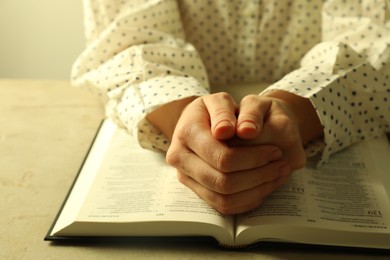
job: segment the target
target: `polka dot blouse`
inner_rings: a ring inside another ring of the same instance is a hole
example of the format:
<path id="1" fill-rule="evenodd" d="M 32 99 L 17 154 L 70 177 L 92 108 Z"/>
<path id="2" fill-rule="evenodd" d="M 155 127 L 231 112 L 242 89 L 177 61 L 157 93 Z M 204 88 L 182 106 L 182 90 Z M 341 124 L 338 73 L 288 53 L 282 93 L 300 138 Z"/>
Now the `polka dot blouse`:
<path id="1" fill-rule="evenodd" d="M 107 115 L 138 138 L 141 145 L 148 148 L 166 150 L 169 144 L 166 138 L 145 119 L 146 115 L 162 105 L 185 97 L 207 95 L 211 86 L 238 86 L 243 83 L 267 82 L 271 85 L 259 94 L 278 89 L 285 90 L 310 99 L 316 109 L 324 128 L 322 162 L 326 161 L 331 154 L 358 141 L 376 137 L 390 130 L 390 6 L 388 0 L 333 0 L 325 1 L 303 0 L 179 0 L 84 0 L 87 47 L 74 64 L 72 71 L 73 85 L 89 87 L 105 98 Z"/>

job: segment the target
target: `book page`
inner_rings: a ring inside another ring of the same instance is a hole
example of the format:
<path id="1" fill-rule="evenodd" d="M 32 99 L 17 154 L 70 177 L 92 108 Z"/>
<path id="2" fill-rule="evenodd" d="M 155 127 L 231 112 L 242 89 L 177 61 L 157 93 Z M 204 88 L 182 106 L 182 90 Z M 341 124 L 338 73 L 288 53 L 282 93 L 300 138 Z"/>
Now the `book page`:
<path id="1" fill-rule="evenodd" d="M 289 182 L 271 195 L 264 204 L 254 211 L 239 216 L 237 222 L 241 224 L 237 227 L 237 234 L 248 232 L 248 228 L 258 227 L 255 232 L 261 233 L 261 226 L 272 226 L 272 225 L 301 227 L 302 233 L 302 227 L 309 227 L 319 229 L 337 230 L 349 232 L 378 233 L 390 234 L 390 203 L 380 176 L 381 171 L 389 172 L 389 163 L 387 169 L 380 169 L 376 166 L 375 150 L 387 151 L 390 156 L 387 140 L 384 138 L 370 142 L 365 142 L 333 155 L 328 164 L 318 169 L 313 165 L 308 165 L 305 169 L 295 172 Z M 294 239 L 288 236 L 288 232 L 280 232 L 283 239 Z"/>
<path id="2" fill-rule="evenodd" d="M 77 217 L 77 222 L 110 223 L 132 223 L 157 222 L 172 223 L 176 222 L 199 223 L 206 223 L 226 229 L 230 236 L 233 237 L 233 217 L 224 216 L 208 206 L 205 202 L 177 180 L 176 175 L 176 170 L 166 164 L 164 154 L 143 149 L 122 130 L 117 129 L 108 148 L 106 155 L 92 185 L 81 210 Z M 178 234 L 189 232 L 185 230 L 177 230 L 171 232 Z M 145 226 L 140 234 L 127 234 L 130 235 L 146 235 Z M 119 234 L 121 230 L 112 230 L 112 235 Z M 151 234 L 157 235 L 158 231 L 151 230 Z M 201 232 L 198 226 L 196 232 Z M 171 225 L 171 230 L 176 225 Z"/>
<path id="3" fill-rule="evenodd" d="M 94 178 L 106 153 L 105 152 L 110 144 L 113 134 L 116 130 L 116 126 L 109 121 L 105 121 L 101 126 L 100 130 L 97 134 L 93 144 L 90 149 L 81 169 L 74 184 L 71 189 L 72 191 L 67 198 L 66 202 L 61 210 L 61 213 L 56 220 L 52 230 L 51 231 L 51 236 L 74 222 L 81 208 L 91 186 L 93 182 Z"/>

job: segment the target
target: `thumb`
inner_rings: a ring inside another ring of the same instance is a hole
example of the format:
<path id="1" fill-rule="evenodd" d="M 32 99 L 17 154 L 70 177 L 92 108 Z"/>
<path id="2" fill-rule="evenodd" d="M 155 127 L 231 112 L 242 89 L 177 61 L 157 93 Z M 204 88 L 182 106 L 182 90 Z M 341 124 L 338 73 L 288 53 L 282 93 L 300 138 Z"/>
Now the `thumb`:
<path id="1" fill-rule="evenodd" d="M 203 97 L 203 100 L 209 114 L 210 118 L 211 132 L 214 137 L 219 140 L 226 140 L 231 138 L 235 136 L 236 120 L 236 116 L 237 106 L 232 97 L 228 93 L 222 92 Z"/>
<path id="2" fill-rule="evenodd" d="M 262 134 L 264 122 L 265 118 L 269 112 L 271 106 L 271 102 L 269 99 L 265 99 L 259 96 L 255 95 L 248 95 L 243 98 L 240 104 L 239 112 L 237 122 L 237 128 L 236 132 L 237 136 L 243 139 L 253 139 L 258 138 Z"/>

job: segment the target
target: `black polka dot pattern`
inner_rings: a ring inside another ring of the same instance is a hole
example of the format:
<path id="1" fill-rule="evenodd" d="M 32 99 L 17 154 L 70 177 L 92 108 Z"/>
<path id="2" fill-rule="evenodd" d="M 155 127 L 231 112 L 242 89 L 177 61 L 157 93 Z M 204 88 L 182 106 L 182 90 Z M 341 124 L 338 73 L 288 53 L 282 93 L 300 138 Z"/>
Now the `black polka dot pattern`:
<path id="1" fill-rule="evenodd" d="M 72 67 L 72 81 L 74 85 L 89 87 L 107 100 L 106 114 L 138 138 L 143 147 L 166 150 L 169 144 L 166 138 L 145 119 L 146 115 L 160 106 L 175 100 L 191 96 L 201 96 L 209 93 L 209 85 L 238 85 L 242 83 L 269 82 L 271 86 L 265 91 L 281 89 L 309 98 L 316 109 L 324 128 L 325 135 L 321 145 L 323 153 L 322 162 L 326 161 L 330 154 L 361 140 L 375 137 L 390 129 L 390 88 L 389 84 L 390 70 L 390 13 L 385 0 L 359 1 L 350 0 L 304 1 L 252 0 L 248 1 L 234 0 L 185 0 L 181 1 L 167 0 L 85 0 L 85 20 L 87 47 Z"/>

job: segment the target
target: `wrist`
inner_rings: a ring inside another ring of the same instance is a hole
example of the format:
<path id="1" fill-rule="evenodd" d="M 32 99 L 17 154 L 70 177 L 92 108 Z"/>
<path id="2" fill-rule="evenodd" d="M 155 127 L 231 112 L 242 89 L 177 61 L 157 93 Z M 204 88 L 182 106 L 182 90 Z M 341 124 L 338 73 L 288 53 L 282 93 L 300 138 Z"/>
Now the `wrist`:
<path id="1" fill-rule="evenodd" d="M 285 103 L 290 110 L 293 114 L 297 123 L 299 130 L 301 138 L 303 145 L 314 139 L 321 137 L 323 134 L 323 128 L 320 121 L 315 109 L 311 102 L 308 98 L 305 98 L 289 92 L 281 90 L 277 90 L 266 94 L 266 96 L 277 99 Z"/>
<path id="2" fill-rule="evenodd" d="M 198 97 L 189 97 L 183 99 L 171 102 L 160 107 L 146 116 L 147 120 L 160 130 L 170 141 L 171 139 L 177 123 L 183 111 L 187 105 Z"/>

